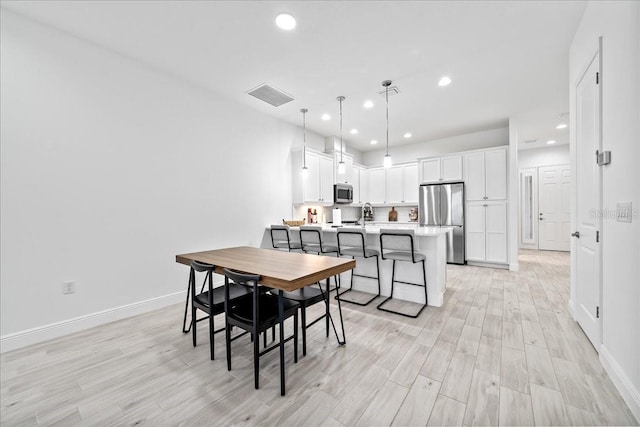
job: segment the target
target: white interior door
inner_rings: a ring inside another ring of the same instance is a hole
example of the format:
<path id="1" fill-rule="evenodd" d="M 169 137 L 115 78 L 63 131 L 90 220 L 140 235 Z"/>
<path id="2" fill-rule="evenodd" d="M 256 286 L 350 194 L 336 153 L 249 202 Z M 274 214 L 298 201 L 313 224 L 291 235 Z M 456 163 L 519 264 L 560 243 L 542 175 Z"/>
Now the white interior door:
<path id="1" fill-rule="evenodd" d="M 539 212 L 538 217 L 538 247 L 542 250 L 570 251 L 570 196 L 571 176 L 569 164 L 560 166 L 552 166 L 540 167 L 538 171 Z"/>
<path id="2" fill-rule="evenodd" d="M 576 88 L 576 104 L 577 108 L 576 125 L 576 227 L 575 274 L 571 275 L 575 282 L 576 295 L 575 310 L 576 319 L 594 346 L 598 351 L 601 341 L 601 319 L 599 315 L 599 309 L 601 305 L 601 259 L 599 239 L 601 220 L 597 213 L 601 211 L 601 177 L 595 154 L 600 148 L 600 129 L 601 111 L 600 90 L 596 77 L 599 72 L 599 53 L 596 54 Z"/>

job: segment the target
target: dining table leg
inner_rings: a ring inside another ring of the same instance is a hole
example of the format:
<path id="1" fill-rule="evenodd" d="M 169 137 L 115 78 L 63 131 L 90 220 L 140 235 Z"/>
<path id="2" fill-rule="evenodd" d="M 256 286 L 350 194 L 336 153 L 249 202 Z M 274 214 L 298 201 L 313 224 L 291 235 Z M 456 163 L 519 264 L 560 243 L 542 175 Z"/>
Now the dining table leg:
<path id="1" fill-rule="evenodd" d="M 280 367 L 280 381 L 281 395 L 284 396 L 285 394 L 285 362 L 284 339 L 284 300 L 283 291 L 279 289 L 278 294 L 279 327 L 279 337 Z"/>
<path id="2" fill-rule="evenodd" d="M 340 300 L 341 299 L 337 298 L 338 308 L 340 319 L 340 323 L 342 331 L 342 341 L 340 338 L 337 331 L 333 318 L 328 311 L 328 315 L 339 345 L 346 345 L 346 338 Z M 326 292 L 323 292 L 323 295 L 326 299 L 326 304 L 329 304 L 330 292 L 330 278 L 327 278 L 325 284 L 326 282 Z M 321 291 L 322 293 L 322 288 L 323 287 L 319 286 Z"/>

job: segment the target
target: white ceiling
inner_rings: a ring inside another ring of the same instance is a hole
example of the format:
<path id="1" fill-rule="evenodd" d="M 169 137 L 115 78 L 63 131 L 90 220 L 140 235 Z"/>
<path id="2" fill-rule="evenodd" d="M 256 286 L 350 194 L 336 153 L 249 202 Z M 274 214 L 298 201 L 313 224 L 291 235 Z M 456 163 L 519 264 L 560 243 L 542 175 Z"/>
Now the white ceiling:
<path id="1" fill-rule="evenodd" d="M 390 146 L 439 138 L 506 126 L 510 116 L 519 118 L 519 142 L 524 149 L 544 146 L 549 138 L 566 145 L 569 131 L 554 129 L 568 109 L 568 49 L 587 2 L 581 1 L 388 1 L 222 2 L 192 1 L 2 1 L 2 6 L 136 59 L 221 94 L 227 98 L 300 126 L 302 107 L 308 108 L 307 128 L 326 136 L 339 134 L 337 95 L 344 95 L 343 135 L 349 146 L 364 151 L 383 147 L 385 139 L 385 114 L 382 81 L 389 78 L 401 93 L 390 97 Z M 265 82 L 293 96 L 295 100 L 277 108 L 249 96 L 245 92 Z M 289 33 L 274 26 L 276 14 L 288 11 L 297 18 L 297 28 Z M 454 82 L 446 88 L 437 87 L 440 76 L 449 74 Z M 365 111 L 363 101 L 373 100 L 375 107 Z M 322 113 L 332 114 L 330 122 L 319 119 Z M 410 140 L 402 138 L 405 131 L 414 134 Z M 358 128 L 358 136 L 349 134 L 350 128 Z M 376 147 L 370 144 L 371 138 L 380 141 Z M 525 146 L 524 140 L 538 140 Z"/>

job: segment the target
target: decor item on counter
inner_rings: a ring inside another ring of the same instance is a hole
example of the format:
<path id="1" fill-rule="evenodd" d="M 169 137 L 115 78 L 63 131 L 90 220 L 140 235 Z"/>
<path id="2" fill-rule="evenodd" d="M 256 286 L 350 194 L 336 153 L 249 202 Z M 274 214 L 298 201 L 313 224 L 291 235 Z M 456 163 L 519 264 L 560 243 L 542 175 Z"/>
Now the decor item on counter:
<path id="1" fill-rule="evenodd" d="M 317 212 L 315 208 L 314 207 L 312 217 L 312 221 L 313 223 L 317 223 L 318 222 L 317 219 Z"/>
<path id="2" fill-rule="evenodd" d="M 392 161 L 391 157 L 389 153 L 389 115 L 388 111 L 389 111 L 388 95 L 389 87 L 393 81 L 390 80 L 386 80 L 381 83 L 385 87 L 386 109 L 386 153 L 384 157 L 383 165 L 386 169 L 392 166 Z"/>
<path id="3" fill-rule="evenodd" d="M 388 221 L 397 221 L 398 212 L 395 209 L 395 207 L 392 207 L 391 211 L 389 211 L 388 216 Z"/>
<path id="4" fill-rule="evenodd" d="M 303 178 L 307 178 L 309 173 L 308 168 L 306 165 L 306 114 L 309 110 L 303 107 L 300 111 L 302 112 L 303 116 L 303 159 L 302 176 Z"/>
<path id="5" fill-rule="evenodd" d="M 363 221 L 373 221 L 374 217 L 373 208 L 369 202 L 366 202 L 363 206 L 362 211 L 363 209 Z"/>
<path id="6" fill-rule="evenodd" d="M 344 175 L 346 170 L 345 164 L 343 160 L 343 139 L 342 135 L 343 121 L 342 103 L 346 97 L 343 96 L 338 96 L 337 99 L 339 102 L 340 132 L 340 160 L 338 164 L 338 174 Z"/>
<path id="7" fill-rule="evenodd" d="M 412 222 L 417 222 L 418 220 L 418 209 L 416 208 L 411 208 L 409 212 L 409 220 Z"/>
<path id="8" fill-rule="evenodd" d="M 313 223 L 313 215 L 311 209 L 312 208 L 308 208 L 307 215 L 307 223 L 309 224 Z"/>
<path id="9" fill-rule="evenodd" d="M 288 221 L 283 219 L 283 225 L 287 225 L 291 227 L 300 226 L 305 224 L 305 220 L 304 218 L 301 220 L 290 220 Z"/>

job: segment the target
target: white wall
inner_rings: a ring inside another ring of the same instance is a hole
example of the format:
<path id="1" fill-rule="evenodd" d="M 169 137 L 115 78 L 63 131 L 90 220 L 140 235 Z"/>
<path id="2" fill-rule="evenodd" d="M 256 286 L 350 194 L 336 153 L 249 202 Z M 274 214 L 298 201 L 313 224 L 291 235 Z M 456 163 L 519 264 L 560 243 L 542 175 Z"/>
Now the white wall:
<path id="1" fill-rule="evenodd" d="M 570 150 L 569 145 L 560 145 L 541 148 L 522 150 L 518 151 L 518 169 L 534 168 L 544 166 L 567 165 L 570 163 Z"/>
<path id="2" fill-rule="evenodd" d="M 640 75 L 640 3 L 635 1 L 620 2 L 589 2 L 570 49 L 570 108 L 572 120 L 571 145 L 575 147 L 576 84 L 598 47 L 598 38 L 602 35 L 602 133 L 603 149 L 612 151 L 612 163 L 603 168 L 603 208 L 614 212 L 617 202 L 632 202 L 636 213 L 632 223 L 617 222 L 615 218 L 604 217 L 602 233 L 603 268 L 603 340 L 600 350 L 600 358 L 607 371 L 638 419 L 640 419 L 640 336 L 638 332 L 640 323 L 640 218 L 637 214 L 640 203 L 640 196 L 638 191 L 640 155 L 640 99 L 639 95 Z M 572 283 L 571 297 L 574 301 L 576 297 L 575 283 Z"/>
<path id="3" fill-rule="evenodd" d="M 434 140 L 395 146 L 391 145 L 389 151 L 395 165 L 396 164 L 415 161 L 417 158 L 424 157 L 436 156 L 444 154 L 477 149 L 509 145 L 509 128 L 496 129 Z M 362 155 L 363 164 L 367 166 L 381 166 L 386 150 L 382 140 L 380 150 L 364 152 Z"/>
<path id="4" fill-rule="evenodd" d="M 24 19 L 2 9 L 1 114 L 1 239 L 0 332 L 3 350 L 89 325 L 75 320 L 91 318 L 98 323 L 152 307 L 144 302 L 164 304 L 183 300 L 189 269 L 175 263 L 175 254 L 234 245 L 259 245 L 265 225 L 291 214 L 291 146 L 301 142 L 301 129 L 231 102 L 201 88 L 159 73 L 155 70 L 84 41 Z M 62 296 L 62 282 L 77 281 L 77 293 Z M 323 139 L 313 135 L 313 143 L 323 146 Z"/>

